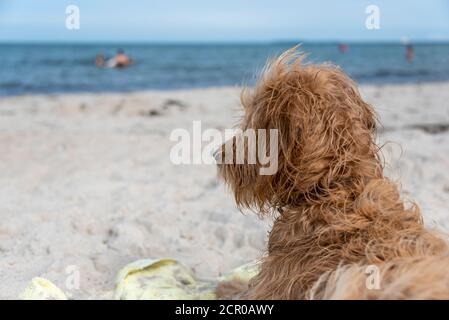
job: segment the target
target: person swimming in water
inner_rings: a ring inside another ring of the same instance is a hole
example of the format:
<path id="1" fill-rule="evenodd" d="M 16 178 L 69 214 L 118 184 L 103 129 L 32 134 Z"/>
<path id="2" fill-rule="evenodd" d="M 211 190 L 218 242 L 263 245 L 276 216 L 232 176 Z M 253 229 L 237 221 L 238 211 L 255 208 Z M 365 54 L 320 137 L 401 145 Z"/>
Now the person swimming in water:
<path id="1" fill-rule="evenodd" d="M 412 45 L 408 44 L 406 47 L 406 59 L 410 62 L 412 62 L 414 58 L 414 50 Z"/>
<path id="2" fill-rule="evenodd" d="M 105 58 L 103 54 L 101 53 L 97 55 L 95 61 L 95 65 L 98 67 L 104 67 L 105 63 Z"/>
<path id="3" fill-rule="evenodd" d="M 118 49 L 116 56 L 112 59 L 114 63 L 114 67 L 117 68 L 123 68 L 128 66 L 133 63 L 133 61 L 130 57 L 125 54 L 124 50 L 120 49 Z"/>
<path id="4" fill-rule="evenodd" d="M 117 54 L 113 58 L 106 60 L 103 54 L 101 54 L 101 53 L 96 56 L 95 63 L 97 67 L 118 68 L 123 68 L 128 66 L 133 63 L 133 61 L 130 57 L 126 55 L 122 49 L 118 49 Z"/>
<path id="5" fill-rule="evenodd" d="M 350 47 L 346 44 L 344 43 L 340 43 L 342 44 L 339 44 L 338 48 L 339 48 L 340 53 L 344 54 L 347 53 L 347 52 L 349 48 Z"/>

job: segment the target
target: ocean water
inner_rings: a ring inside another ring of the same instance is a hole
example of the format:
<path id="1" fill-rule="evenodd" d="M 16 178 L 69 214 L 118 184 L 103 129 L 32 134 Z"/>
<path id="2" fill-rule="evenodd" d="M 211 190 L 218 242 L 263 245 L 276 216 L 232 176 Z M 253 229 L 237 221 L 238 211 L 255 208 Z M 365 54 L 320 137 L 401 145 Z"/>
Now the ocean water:
<path id="1" fill-rule="evenodd" d="M 294 45 L 293 43 L 275 43 L 271 44 L 220 44 L 164 45 L 110 44 L 106 45 L 96 44 L 83 45 L 55 44 L 0 44 L 0 95 L 11 95 L 41 93 L 87 92 L 116 92 L 152 89 L 167 89 L 238 85 L 249 85 L 254 82 L 254 75 L 261 70 L 266 61 Z M 319 62 L 329 61 L 340 66 L 359 82 L 374 83 L 420 82 L 449 80 L 449 44 L 414 44 L 415 59 L 409 63 L 405 57 L 405 47 L 400 44 L 350 44 L 347 52 L 342 55 L 336 43 L 302 44 L 302 50 L 309 54 L 308 61 Z M 94 64 L 95 56 L 101 52 L 108 58 L 113 56 L 120 47 L 137 62 L 127 69 L 113 69 L 97 68 Z"/>

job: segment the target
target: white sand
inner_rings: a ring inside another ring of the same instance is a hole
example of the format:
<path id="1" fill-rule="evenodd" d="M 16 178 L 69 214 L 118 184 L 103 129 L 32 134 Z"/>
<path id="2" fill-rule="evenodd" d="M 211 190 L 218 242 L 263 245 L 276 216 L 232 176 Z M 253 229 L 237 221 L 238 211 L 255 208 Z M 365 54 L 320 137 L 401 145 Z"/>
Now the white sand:
<path id="1" fill-rule="evenodd" d="M 0 99 L 0 298 L 15 298 L 32 277 L 39 276 L 46 277 L 75 298 L 108 298 L 117 270 L 133 260 L 150 257 L 174 257 L 193 268 L 200 277 L 214 276 L 261 256 L 270 221 L 260 221 L 253 215 L 242 215 L 235 207 L 233 200 L 216 178 L 216 168 L 211 165 L 190 165 L 176 166 L 170 163 L 169 152 L 172 145 L 168 135 L 175 128 L 191 129 L 193 120 L 202 120 L 203 128 L 229 128 L 238 121 L 239 107 L 237 88 L 119 94 L 10 97 Z M 385 127 L 381 141 L 394 141 L 385 147 L 389 175 L 402 183 L 405 196 L 418 201 L 429 226 L 449 229 L 449 131 L 431 134 L 413 126 L 425 124 L 449 124 L 449 83 L 385 86 L 364 86 L 362 90 L 367 100 L 375 105 Z M 66 268 L 72 265 L 80 267 L 80 290 L 66 288 Z"/>

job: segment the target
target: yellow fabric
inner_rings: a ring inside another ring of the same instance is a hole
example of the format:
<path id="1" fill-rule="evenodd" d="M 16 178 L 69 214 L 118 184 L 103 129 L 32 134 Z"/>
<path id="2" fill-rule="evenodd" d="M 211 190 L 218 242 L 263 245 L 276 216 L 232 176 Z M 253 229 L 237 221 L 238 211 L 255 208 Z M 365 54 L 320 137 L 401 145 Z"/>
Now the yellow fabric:
<path id="1" fill-rule="evenodd" d="M 167 258 L 168 259 L 149 259 L 139 260 L 129 264 L 119 271 L 116 280 L 116 285 L 114 293 L 114 299 L 123 300 L 182 300 L 186 299 L 201 300 L 212 300 L 216 299 L 215 290 L 216 286 L 222 281 L 237 280 L 247 282 L 258 273 L 258 266 L 254 263 L 247 264 L 238 268 L 223 276 L 213 279 L 200 279 L 196 278 L 191 270 L 176 260 Z M 49 281 L 43 278 L 34 278 L 18 298 L 29 300 L 37 300 L 41 299 L 52 300 L 67 299 L 67 295 Z"/>
<path id="2" fill-rule="evenodd" d="M 26 300 L 66 300 L 68 299 L 65 293 L 48 280 L 44 278 L 36 277 L 31 280 L 31 281 L 21 294 L 19 295 L 19 299 Z"/>

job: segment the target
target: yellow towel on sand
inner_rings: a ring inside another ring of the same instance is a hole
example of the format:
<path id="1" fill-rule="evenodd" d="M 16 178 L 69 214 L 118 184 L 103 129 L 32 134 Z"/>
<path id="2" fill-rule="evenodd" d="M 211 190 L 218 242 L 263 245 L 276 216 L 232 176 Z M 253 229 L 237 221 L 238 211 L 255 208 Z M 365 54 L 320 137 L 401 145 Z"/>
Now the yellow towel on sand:
<path id="1" fill-rule="evenodd" d="M 216 299 L 215 290 L 216 286 L 222 281 L 237 280 L 244 282 L 248 282 L 251 278 L 257 274 L 259 270 L 257 264 L 250 263 L 235 269 L 229 273 L 216 279 L 200 279 L 196 278 L 191 270 L 176 260 L 167 258 L 169 259 L 149 259 L 139 260 L 125 266 L 118 274 L 116 280 L 116 285 L 114 293 L 114 299 L 125 300 L 152 300 L 156 299 L 165 300 L 181 300 L 185 299 L 202 300 L 211 300 Z M 34 278 L 19 297 L 20 299 L 31 300 L 63 300 L 68 298 L 61 290 L 49 281 L 43 278 Z"/>
<path id="2" fill-rule="evenodd" d="M 66 300 L 68 299 L 65 293 L 52 283 L 45 278 L 35 277 L 31 281 L 24 290 L 19 296 L 19 299 L 26 300 Z"/>

